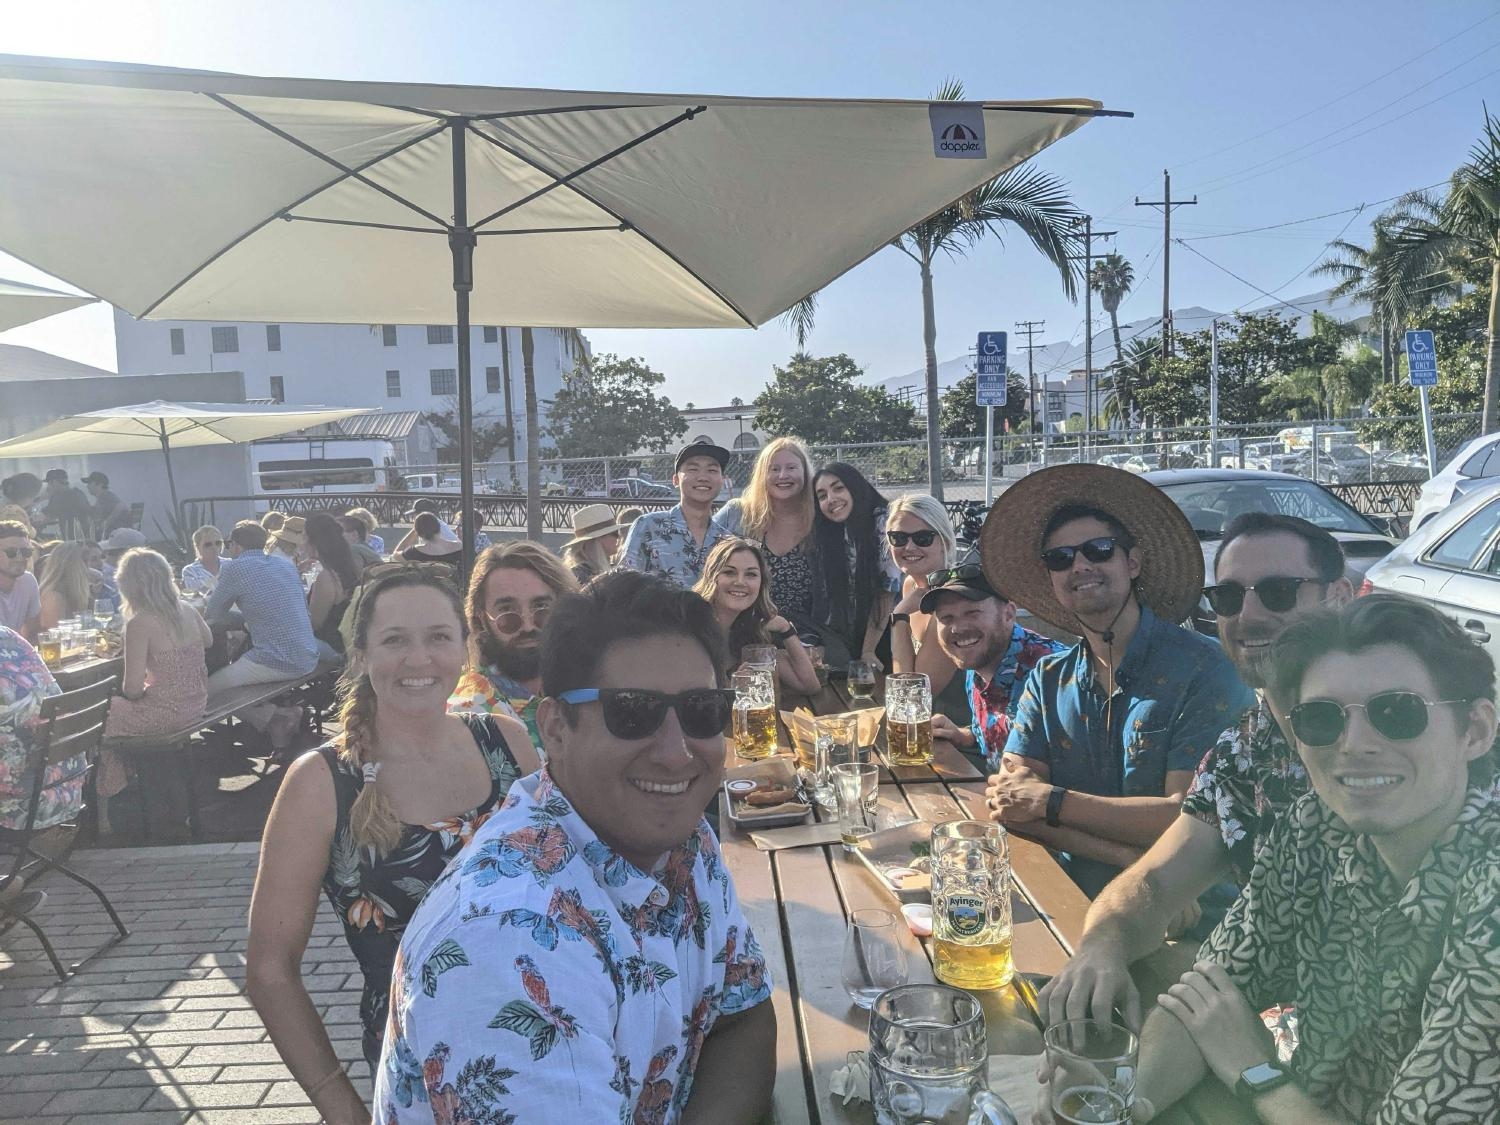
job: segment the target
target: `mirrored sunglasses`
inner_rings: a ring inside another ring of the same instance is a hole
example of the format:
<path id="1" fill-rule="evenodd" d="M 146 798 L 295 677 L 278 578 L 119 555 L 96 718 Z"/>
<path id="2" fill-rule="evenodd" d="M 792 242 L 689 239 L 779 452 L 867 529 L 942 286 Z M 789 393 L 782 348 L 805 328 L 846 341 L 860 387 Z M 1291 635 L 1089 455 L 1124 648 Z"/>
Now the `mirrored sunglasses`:
<path id="1" fill-rule="evenodd" d="M 734 692 L 728 689 L 700 688 L 672 694 L 646 689 L 611 689 L 581 688 L 560 693 L 559 701 L 572 705 L 599 702 L 602 708 L 604 724 L 609 733 L 622 740 L 636 740 L 648 737 L 660 728 L 669 709 L 675 710 L 684 735 L 691 738 L 703 739 L 722 734 L 732 715 Z"/>

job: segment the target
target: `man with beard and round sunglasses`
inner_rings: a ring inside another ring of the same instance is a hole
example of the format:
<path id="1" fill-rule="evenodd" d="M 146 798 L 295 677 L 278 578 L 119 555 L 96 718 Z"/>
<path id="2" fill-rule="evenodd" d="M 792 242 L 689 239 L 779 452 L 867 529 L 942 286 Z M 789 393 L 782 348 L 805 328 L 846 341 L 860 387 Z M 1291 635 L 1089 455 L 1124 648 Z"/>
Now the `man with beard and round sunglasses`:
<path id="1" fill-rule="evenodd" d="M 1452 620 L 1426 604 L 1389 594 L 1309 610 L 1282 632 L 1272 647 L 1268 696 L 1294 740 L 1313 790 L 1291 806 L 1257 856 L 1245 890 L 1199 952 L 1199 961 L 1159 998 L 1142 1031 L 1136 1121 L 1148 1120 L 1211 1072 L 1240 1096 L 1263 1122 L 1492 1122 L 1500 1120 L 1500 1086 L 1496 1070 L 1500 1025 L 1500 793 L 1495 783 L 1495 669 L 1487 653 Z M 1290 1052 L 1279 1052 L 1257 1013 L 1288 1001 L 1298 1008 L 1298 1037 Z"/>
<path id="2" fill-rule="evenodd" d="M 1161 490 L 1134 474 L 1102 465 L 1064 465 L 1030 474 L 1006 490 L 988 515 L 980 539 L 985 575 L 1039 619 L 1082 636 L 1069 651 L 1040 661 L 1026 681 L 997 774 L 991 776 L 986 796 L 992 818 L 1054 847 L 1071 878 L 1090 896 L 1150 847 L 1177 817 L 1195 768 L 1224 730 L 1255 703 L 1217 643 L 1177 624 L 1187 618 L 1203 589 L 1203 560 L 1197 536 L 1177 505 Z"/>
<path id="3" fill-rule="evenodd" d="M 751 1125 L 768 1115 L 774 1078 L 776 1025 L 766 965 L 703 811 L 722 781 L 732 693 L 721 686 L 727 643 L 707 602 L 667 581 L 633 572 L 613 572 L 557 602 L 543 646 L 541 727 L 548 751 L 544 768 L 514 783 L 507 799 L 429 892 L 406 930 L 393 974 L 389 1024 L 375 1089 L 374 1121 L 713 1122 L 717 1125 Z"/>
<path id="4" fill-rule="evenodd" d="M 1258 702 L 1237 725 L 1226 730 L 1199 766 L 1179 816 L 1149 851 L 1101 892 L 1090 907 L 1081 944 L 1065 968 L 1041 992 L 1051 1023 L 1119 1008 L 1132 1027 L 1139 1027 L 1141 1002 L 1127 966 L 1159 949 L 1166 933 L 1193 923 L 1198 898 L 1228 876 L 1242 887 L 1274 824 L 1307 789 L 1307 776 L 1263 693 L 1271 671 L 1268 662 L 1272 642 L 1291 624 L 1320 605 L 1345 605 L 1353 596 L 1341 547 L 1329 532 L 1295 516 L 1254 512 L 1239 516 L 1226 527 L 1215 560 L 1215 584 L 1206 589 L 1223 646 L 1245 683 L 1258 691 Z"/>
<path id="5" fill-rule="evenodd" d="M 541 697 L 541 641 L 548 617 L 561 596 L 579 591 L 578 583 L 562 560 L 540 544 L 527 540 L 513 540 L 485 549 L 476 559 L 468 587 L 466 609 L 471 659 L 448 701 L 449 713 L 471 712 L 501 714 L 523 721 L 539 753 L 543 749 L 537 723 L 537 711 Z"/>

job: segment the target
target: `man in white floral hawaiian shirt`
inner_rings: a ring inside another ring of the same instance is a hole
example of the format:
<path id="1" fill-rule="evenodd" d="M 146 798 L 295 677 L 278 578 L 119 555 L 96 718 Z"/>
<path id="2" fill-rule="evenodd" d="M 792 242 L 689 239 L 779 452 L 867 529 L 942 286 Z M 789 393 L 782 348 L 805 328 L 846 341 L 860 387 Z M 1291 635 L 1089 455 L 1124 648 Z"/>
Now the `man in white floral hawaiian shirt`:
<path id="1" fill-rule="evenodd" d="M 631 526 L 621 553 L 621 567 L 663 577 L 690 589 L 700 578 L 709 551 L 730 532 L 713 522 L 713 504 L 724 487 L 724 471 L 730 456 L 728 449 L 701 440 L 681 448 L 675 460 L 673 483 L 679 490 L 680 503 L 667 511 L 649 512 L 639 517 Z"/>
<path id="2" fill-rule="evenodd" d="M 1307 789 L 1306 774 L 1265 702 L 1265 656 L 1272 641 L 1299 616 L 1323 604 L 1341 605 L 1353 596 L 1341 547 L 1328 531 L 1295 517 L 1255 512 L 1242 515 L 1229 523 L 1215 560 L 1215 585 L 1208 588 L 1222 642 L 1243 681 L 1258 691 L 1259 703 L 1222 736 L 1200 765 L 1177 820 L 1142 857 L 1108 885 L 1089 907 L 1082 943 L 1066 967 L 1041 993 L 1051 1023 L 1119 1008 L 1133 1028 L 1139 1026 L 1141 1004 L 1127 966 L 1159 948 L 1168 929 L 1180 930 L 1196 919 L 1196 899 L 1229 874 L 1242 886 L 1272 825 Z"/>
<path id="3" fill-rule="evenodd" d="M 733 699 L 718 683 L 726 644 L 706 602 L 660 579 L 618 571 L 557 602 L 543 643 L 540 727 L 548 752 L 546 768 L 522 780 L 425 899 L 405 934 L 393 976 L 390 1023 L 375 1085 L 376 1122 L 604 1122 L 631 1125 L 758 1122 L 770 1107 L 776 1032 L 769 975 L 702 810 L 720 786 L 724 767 L 723 731 Z"/>

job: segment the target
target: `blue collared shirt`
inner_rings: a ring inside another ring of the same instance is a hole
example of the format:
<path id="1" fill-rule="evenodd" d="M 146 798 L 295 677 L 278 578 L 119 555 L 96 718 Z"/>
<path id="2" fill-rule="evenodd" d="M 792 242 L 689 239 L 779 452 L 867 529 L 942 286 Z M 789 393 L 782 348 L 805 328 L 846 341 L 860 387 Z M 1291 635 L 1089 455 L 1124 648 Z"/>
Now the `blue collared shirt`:
<path id="1" fill-rule="evenodd" d="M 717 543 L 732 533 L 712 520 L 700 546 L 688 526 L 680 504 L 668 510 L 643 514 L 632 524 L 620 563 L 623 567 L 667 578 L 685 587 L 691 588 L 700 578 L 708 554 Z"/>
<path id="2" fill-rule="evenodd" d="M 1220 736 L 1257 702 L 1254 694 L 1242 681 L 1216 641 L 1162 620 L 1142 604 L 1141 620 L 1117 668 L 1114 695 L 1107 698 L 1095 677 L 1086 641 L 1039 662 L 1026 681 L 1004 752 L 1046 764 L 1052 784 L 1107 797 L 1165 795 L 1168 772 L 1193 771 Z M 1064 856 L 1064 865 L 1086 893 L 1095 894 L 1119 869 L 1097 861 Z"/>
<path id="3" fill-rule="evenodd" d="M 284 556 L 276 557 L 257 551 L 248 551 L 222 566 L 218 581 L 203 614 L 209 622 L 225 620 L 231 607 L 237 605 L 251 636 L 252 647 L 241 657 L 291 677 L 309 674 L 318 664 L 318 653 L 301 579 L 294 564 Z"/>

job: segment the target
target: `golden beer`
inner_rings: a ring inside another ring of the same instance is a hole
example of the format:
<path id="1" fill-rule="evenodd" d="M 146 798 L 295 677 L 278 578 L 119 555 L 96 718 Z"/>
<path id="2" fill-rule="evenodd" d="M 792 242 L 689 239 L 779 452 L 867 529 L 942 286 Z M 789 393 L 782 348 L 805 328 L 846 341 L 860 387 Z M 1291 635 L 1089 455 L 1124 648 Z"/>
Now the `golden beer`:
<path id="1" fill-rule="evenodd" d="M 913 766 L 930 765 L 933 760 L 932 735 L 932 721 L 930 717 L 916 721 L 900 721 L 887 717 L 887 748 L 889 761 L 892 766 Z"/>
<path id="2" fill-rule="evenodd" d="M 733 735 L 739 756 L 746 760 L 759 760 L 775 755 L 778 746 L 776 709 L 774 705 L 758 706 L 737 706 L 733 709 Z"/>
<path id="3" fill-rule="evenodd" d="M 49 667 L 56 667 L 62 662 L 62 641 L 54 635 L 43 638 L 39 644 L 39 653 L 44 663 Z"/>
<path id="4" fill-rule="evenodd" d="M 937 937 L 936 920 L 934 926 L 934 971 L 938 981 L 969 989 L 991 989 L 1004 987 L 1010 983 L 1014 970 L 1012 955 L 1012 929 L 1010 925 L 990 927 L 991 933 L 985 935 L 984 944 L 967 944 Z"/>
<path id="5" fill-rule="evenodd" d="M 934 972 L 939 981 L 968 989 L 993 989 L 1009 985 L 1014 971 L 1012 956 L 1013 925 L 1007 839 L 1004 828 L 991 822 L 958 820 L 935 824 L 931 835 Z"/>

